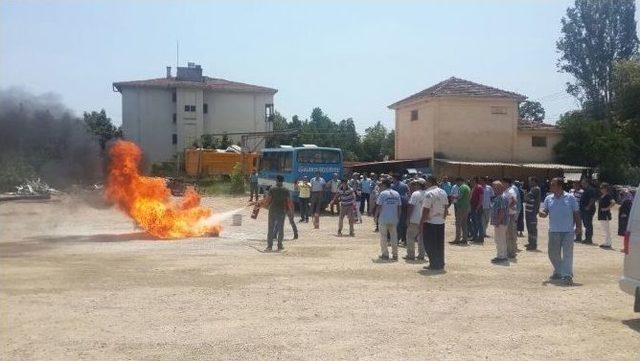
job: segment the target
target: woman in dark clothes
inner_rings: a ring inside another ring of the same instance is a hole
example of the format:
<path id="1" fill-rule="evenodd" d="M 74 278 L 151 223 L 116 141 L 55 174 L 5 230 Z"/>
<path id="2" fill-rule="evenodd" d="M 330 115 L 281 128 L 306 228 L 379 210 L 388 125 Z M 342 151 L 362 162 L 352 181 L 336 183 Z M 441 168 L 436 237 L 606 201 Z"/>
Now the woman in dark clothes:
<path id="1" fill-rule="evenodd" d="M 612 218 L 611 208 L 615 203 L 610 193 L 610 189 L 608 183 L 603 182 L 600 186 L 600 191 L 601 195 L 597 203 L 598 205 L 598 211 L 597 218 L 601 225 L 605 238 L 604 243 L 601 244 L 600 247 L 606 249 L 611 249 L 611 241 L 610 222 Z"/>
<path id="2" fill-rule="evenodd" d="M 624 236 L 627 229 L 628 220 L 630 213 L 632 207 L 633 197 L 632 193 L 627 188 L 623 188 L 621 192 L 621 196 L 619 212 L 618 217 L 618 236 Z"/>
<path id="3" fill-rule="evenodd" d="M 517 221 L 517 225 L 518 237 L 524 237 L 524 208 L 522 204 L 524 197 L 525 193 L 524 193 L 522 184 L 520 181 L 516 181 L 516 186 L 518 190 L 518 202 L 520 202 L 519 207 L 520 211 L 518 215 Z"/>

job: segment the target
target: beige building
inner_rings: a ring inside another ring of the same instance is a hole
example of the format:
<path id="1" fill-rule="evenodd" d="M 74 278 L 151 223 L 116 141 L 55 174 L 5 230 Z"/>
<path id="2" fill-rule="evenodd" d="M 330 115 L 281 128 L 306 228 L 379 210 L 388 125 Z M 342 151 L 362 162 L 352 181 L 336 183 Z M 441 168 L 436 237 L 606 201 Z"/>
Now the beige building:
<path id="1" fill-rule="evenodd" d="M 203 76 L 201 66 L 191 63 L 186 67 L 178 67 L 175 77 L 168 66 L 165 78 L 118 82 L 113 84 L 114 89 L 122 94 L 122 125 L 124 137 L 140 145 L 147 160 L 151 163 L 170 161 L 174 156 L 201 139 L 202 134 L 259 132 L 271 130 L 271 122 L 274 109 L 273 100 L 276 89 Z M 239 141 L 238 137 L 230 136 L 235 141 Z M 249 144 L 252 148 L 257 144 Z"/>
<path id="2" fill-rule="evenodd" d="M 448 161 L 479 162 L 533 163 L 551 163 L 554 159 L 553 147 L 561 138 L 560 132 L 554 125 L 528 122 L 519 119 L 518 105 L 527 98 L 519 94 L 453 77 L 390 105 L 389 108 L 395 110 L 395 151 L 396 159 L 430 158 L 433 166 L 435 160 Z"/>

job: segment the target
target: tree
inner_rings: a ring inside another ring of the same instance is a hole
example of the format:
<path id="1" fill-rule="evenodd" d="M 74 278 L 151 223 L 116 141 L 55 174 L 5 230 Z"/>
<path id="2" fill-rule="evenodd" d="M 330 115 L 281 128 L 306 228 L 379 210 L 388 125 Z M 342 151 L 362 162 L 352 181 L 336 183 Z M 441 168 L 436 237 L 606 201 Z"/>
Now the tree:
<path id="1" fill-rule="evenodd" d="M 387 135 L 382 150 L 383 155 L 388 155 L 390 159 L 395 159 L 395 130 L 392 129 Z"/>
<path id="2" fill-rule="evenodd" d="M 362 161 L 379 161 L 383 160 L 385 156 L 393 157 L 394 139 L 395 137 L 394 132 L 388 132 L 385 126 L 379 121 L 373 126 L 365 129 L 365 134 L 362 141 Z"/>
<path id="3" fill-rule="evenodd" d="M 348 118 L 341 121 L 338 125 L 337 133 L 335 136 L 335 146 L 341 148 L 343 151 L 345 159 L 351 161 L 359 160 L 359 156 L 361 153 L 361 146 L 360 135 L 357 133 L 354 122 L 352 118 Z"/>
<path id="4" fill-rule="evenodd" d="M 560 162 L 570 164 L 576 164 L 599 169 L 599 175 L 600 179 L 612 182 L 624 182 L 626 172 L 631 160 L 631 149 L 633 142 L 626 134 L 615 127 L 609 127 L 602 123 L 589 120 L 581 110 L 565 113 L 557 123 L 563 134 L 563 138 L 554 148 Z"/>
<path id="5" fill-rule="evenodd" d="M 615 123 L 633 142 L 631 146 L 632 165 L 640 166 L 640 57 L 616 63 L 614 70 L 614 89 L 615 93 L 614 106 L 614 117 Z"/>
<path id="6" fill-rule="evenodd" d="M 230 146 L 233 145 L 233 141 L 229 138 L 227 134 L 223 134 L 222 139 L 221 137 L 220 145 L 219 149 L 226 149 Z"/>
<path id="7" fill-rule="evenodd" d="M 200 141 L 202 148 L 207 149 L 217 149 L 221 148 L 220 141 L 219 139 L 214 137 L 210 134 L 203 134 L 201 137 Z"/>
<path id="8" fill-rule="evenodd" d="M 104 151 L 108 142 L 113 139 L 122 137 L 122 129 L 113 125 L 111 118 L 107 117 L 106 112 L 103 108 L 100 112 L 93 111 L 83 113 L 84 122 L 88 128 L 89 133 L 93 135 L 98 141 L 103 152 Z"/>
<path id="9" fill-rule="evenodd" d="M 576 80 L 572 83 L 567 83 L 567 92 L 576 97 L 583 104 L 583 108 L 591 118 L 605 120 L 608 115 L 608 107 L 613 97 L 613 91 L 612 83 L 614 62 L 619 60 L 628 59 L 635 53 L 638 47 L 638 38 L 636 34 L 635 9 L 635 4 L 633 0 L 575 0 L 574 6 L 567 9 L 566 16 L 562 18 L 562 37 L 557 41 L 556 46 L 561 55 L 557 65 L 560 71 L 570 73 Z"/>
<path id="10" fill-rule="evenodd" d="M 534 101 L 526 101 L 521 103 L 519 107 L 519 116 L 523 119 L 532 122 L 542 122 L 545 117 L 545 111 L 543 107 L 540 102 Z"/>
<path id="11" fill-rule="evenodd" d="M 344 119 L 337 123 L 331 120 L 329 116 L 316 106 L 312 111 L 309 119 L 302 121 L 297 115 L 293 115 L 290 122 L 278 112 L 274 113 L 273 130 L 299 129 L 300 133 L 296 136 L 270 137 L 266 143 L 268 147 L 274 147 L 283 144 L 298 146 L 305 144 L 313 144 L 325 147 L 333 147 L 342 149 L 345 160 L 352 161 L 362 160 L 366 161 L 381 160 L 386 156 L 393 158 L 394 154 L 395 135 L 393 131 L 389 132 L 380 122 L 366 130 L 364 138 L 357 132 L 354 120 L 350 118 Z"/>

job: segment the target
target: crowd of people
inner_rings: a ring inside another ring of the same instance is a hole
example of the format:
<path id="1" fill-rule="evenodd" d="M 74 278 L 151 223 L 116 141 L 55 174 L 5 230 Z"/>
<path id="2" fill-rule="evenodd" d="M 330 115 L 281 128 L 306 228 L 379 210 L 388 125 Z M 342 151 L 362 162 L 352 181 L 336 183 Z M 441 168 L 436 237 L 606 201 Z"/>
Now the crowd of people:
<path id="1" fill-rule="evenodd" d="M 593 220 L 596 214 L 604 235 L 600 248 L 611 249 L 611 209 L 616 203 L 620 203 L 618 235 L 624 235 L 634 194 L 627 188 L 620 189 L 616 198 L 612 193 L 612 188 L 606 183 L 598 184 L 585 178 L 569 184 L 561 178 L 546 180 L 530 177 L 524 182 L 505 177 L 498 179 L 479 177 L 467 180 L 459 177 L 452 182 L 447 176 L 437 180 L 433 175 L 367 174 L 354 173 L 342 179 L 336 174 L 327 182 L 318 171 L 311 179 L 304 177 L 295 182 L 293 192 L 283 187 L 283 177 L 277 177 L 275 186 L 270 189 L 261 204 L 269 208 L 267 251 L 272 251 L 274 239 L 278 241 L 278 250 L 282 249 L 284 221 L 287 216 L 297 238 L 298 234 L 293 212 L 293 199 L 297 199 L 300 212 L 300 222 L 308 222 L 312 216 L 314 228 L 319 228 L 321 213 L 327 208 L 330 213 L 338 215 L 338 235 L 342 237 L 345 217 L 349 227 L 349 236 L 355 236 L 354 224 L 362 222 L 362 216 L 372 216 L 380 239 L 380 260 L 397 260 L 399 246 L 406 246 L 405 260 L 412 261 L 429 259 L 428 270 L 443 271 L 445 264 L 445 221 L 452 213 L 455 220 L 455 238 L 448 243 L 457 246 L 464 246 L 470 243 L 483 244 L 489 235 L 488 230 L 491 225 L 497 256 L 490 261 L 495 264 L 507 264 L 518 256 L 517 238 L 527 233 L 526 251 L 535 251 L 538 247 L 538 219 L 549 217 L 549 230 L 548 255 L 554 271 L 550 278 L 572 284 L 573 243 L 593 244 Z M 325 201 L 325 193 L 330 193 L 330 202 Z M 251 200 L 255 197 L 252 185 Z"/>

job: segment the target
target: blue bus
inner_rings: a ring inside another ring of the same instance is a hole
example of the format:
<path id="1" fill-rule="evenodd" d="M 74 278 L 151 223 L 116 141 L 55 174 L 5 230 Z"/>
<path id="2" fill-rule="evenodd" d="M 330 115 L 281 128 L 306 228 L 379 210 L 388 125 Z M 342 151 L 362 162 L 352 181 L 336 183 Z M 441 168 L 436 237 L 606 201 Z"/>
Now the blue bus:
<path id="1" fill-rule="evenodd" d="M 258 178 L 258 183 L 261 190 L 265 190 L 274 185 L 276 176 L 280 175 L 284 176 L 284 187 L 292 191 L 294 190 L 294 183 L 303 176 L 307 176 L 310 180 L 318 170 L 322 176 L 328 183 L 332 178 L 333 174 L 336 172 L 341 179 L 343 175 L 343 155 L 341 149 L 337 148 L 318 147 L 314 145 L 305 145 L 301 147 L 281 146 L 278 148 L 265 148 L 260 152 Z M 297 194 L 294 194 L 294 198 L 297 198 Z M 325 198 L 330 197 L 330 193 Z"/>

